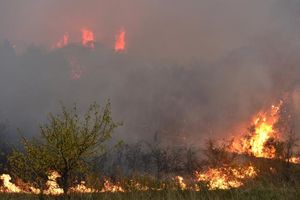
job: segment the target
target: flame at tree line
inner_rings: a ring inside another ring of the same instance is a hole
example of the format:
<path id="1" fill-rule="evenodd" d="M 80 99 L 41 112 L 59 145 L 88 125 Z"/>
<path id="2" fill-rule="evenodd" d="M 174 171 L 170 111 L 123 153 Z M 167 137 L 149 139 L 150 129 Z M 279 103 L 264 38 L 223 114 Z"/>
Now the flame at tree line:
<path id="1" fill-rule="evenodd" d="M 67 33 L 65 33 L 61 39 L 54 45 L 53 44 L 53 49 L 58 48 L 62 48 L 68 45 L 69 43 L 69 34 Z"/>
<path id="2" fill-rule="evenodd" d="M 93 31 L 90 30 L 86 28 L 82 28 L 81 30 L 82 36 L 82 45 L 85 47 L 92 48 L 96 47 L 94 46 L 95 38 Z"/>
<path id="3" fill-rule="evenodd" d="M 80 80 L 85 70 L 85 66 L 83 66 L 79 63 L 75 57 L 70 57 L 72 58 L 67 58 L 69 64 L 70 70 L 70 76 L 71 80 Z M 95 34 L 91 29 L 85 28 L 80 29 L 81 35 L 81 45 L 86 48 L 91 49 L 95 49 L 95 43 L 96 41 Z M 124 28 L 122 28 L 117 34 L 115 38 L 114 51 L 118 53 L 123 53 L 126 49 L 126 32 Z M 69 45 L 70 41 L 70 37 L 68 32 L 66 32 L 60 40 L 51 47 L 51 49 L 60 49 L 65 47 Z"/>
<path id="4" fill-rule="evenodd" d="M 207 170 L 207 171 L 203 173 L 199 172 L 196 172 L 196 177 L 198 181 L 203 181 L 208 183 L 210 189 L 224 189 L 237 188 L 243 185 L 243 180 L 255 177 L 257 173 L 254 167 L 250 165 L 251 166 L 232 168 L 234 167 L 229 167 L 211 168 Z"/>
<path id="5" fill-rule="evenodd" d="M 95 34 L 93 31 L 93 30 L 86 28 L 82 28 L 80 29 L 81 35 L 81 44 L 82 46 L 87 48 L 94 49 L 96 40 Z M 123 28 L 116 34 L 115 38 L 114 49 L 115 52 L 123 52 L 126 48 L 126 32 L 124 28 Z M 57 49 L 66 47 L 70 42 L 70 38 L 69 33 L 66 32 L 60 40 L 53 45 L 52 44 L 52 49 Z"/>
<path id="6" fill-rule="evenodd" d="M 252 122 L 252 126 L 249 131 L 249 133 L 245 135 L 241 135 L 234 140 L 231 150 L 237 153 L 245 153 L 256 157 L 267 158 L 274 158 L 276 154 L 276 150 L 274 146 L 266 146 L 267 142 L 271 139 L 279 140 L 282 133 L 278 133 L 275 129 L 274 125 L 276 124 L 279 118 L 279 112 L 282 105 L 284 101 L 280 101 L 278 105 L 272 105 L 270 110 L 260 112 L 253 118 Z"/>
<path id="7" fill-rule="evenodd" d="M 268 141 L 271 139 L 281 140 L 282 135 L 275 130 L 275 126 L 279 119 L 279 112 L 284 101 L 280 101 L 278 105 L 272 105 L 269 110 L 259 112 L 253 119 L 251 123 L 253 125 L 248 134 L 242 134 L 237 137 L 229 148 L 228 152 L 248 155 L 260 158 L 264 158 L 271 159 L 275 158 L 276 150 L 274 146 L 267 145 Z M 172 189 L 190 190 L 199 191 L 200 189 L 197 183 L 202 182 L 206 184 L 208 188 L 212 190 L 217 189 L 223 189 L 238 188 L 244 185 L 244 182 L 257 176 L 259 172 L 252 163 L 247 165 L 239 166 L 232 166 L 226 165 L 214 168 L 209 168 L 203 171 L 195 171 L 194 176 L 191 180 L 184 179 L 182 176 L 176 176 L 172 179 L 176 186 Z M 118 182 L 114 184 L 108 179 L 104 179 L 103 185 L 102 189 L 89 188 L 83 180 L 78 184 L 70 189 L 70 192 L 77 193 L 113 192 L 130 192 L 130 189 L 126 189 Z M 0 180 L 2 180 L 2 186 L 0 186 L 0 192 L 15 193 L 28 193 L 39 194 L 40 190 L 33 187 L 29 184 L 22 183 L 22 181 L 17 181 L 23 184 L 12 183 L 11 178 L 9 174 L 4 174 L 0 176 Z M 57 172 L 53 171 L 49 175 L 47 185 L 48 189 L 44 191 L 44 194 L 53 195 L 58 195 L 63 194 L 63 189 L 58 186 L 57 179 L 61 176 Z M 152 188 L 142 184 L 135 180 L 131 180 L 131 184 L 135 190 L 141 191 L 154 190 L 162 190 L 165 186 L 163 185 L 158 188 Z M 290 161 L 295 163 L 299 163 L 299 157 L 293 157 Z"/>
<path id="8" fill-rule="evenodd" d="M 118 52 L 124 51 L 126 47 L 126 40 L 125 42 L 126 33 L 124 29 L 122 29 L 118 34 L 116 37 L 115 47 L 115 51 Z"/>

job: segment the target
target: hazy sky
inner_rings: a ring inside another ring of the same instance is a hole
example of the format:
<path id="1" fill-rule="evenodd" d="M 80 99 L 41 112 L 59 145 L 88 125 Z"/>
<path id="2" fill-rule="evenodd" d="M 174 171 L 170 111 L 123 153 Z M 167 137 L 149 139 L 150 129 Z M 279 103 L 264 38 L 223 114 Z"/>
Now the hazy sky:
<path id="1" fill-rule="evenodd" d="M 74 103 L 83 108 L 93 101 L 103 103 L 106 99 L 111 98 L 115 118 L 125 123 L 118 133 L 121 137 L 134 140 L 148 138 L 157 131 L 171 138 L 186 137 L 194 141 L 212 135 L 228 135 L 235 126 L 246 121 L 261 108 L 278 99 L 284 91 L 293 91 L 298 88 L 300 74 L 298 53 L 300 49 L 300 2 L 296 0 L 184 0 L 84 0 L 1 0 L 0 5 L 0 88 L 1 92 L 0 107 L 1 118 L 9 121 L 11 133 L 19 127 L 28 135 L 35 134 L 39 124 L 45 121 L 47 112 L 57 112 L 61 100 L 67 105 Z M 94 31 L 97 43 L 95 50 L 86 49 L 74 44 L 80 42 L 80 29 L 85 27 Z M 122 27 L 126 30 L 127 51 L 118 55 L 112 51 L 116 34 Z M 61 39 L 66 31 L 70 36 L 70 45 L 62 49 L 50 50 L 51 46 Z M 80 80 L 71 80 L 73 71 L 81 73 Z"/>

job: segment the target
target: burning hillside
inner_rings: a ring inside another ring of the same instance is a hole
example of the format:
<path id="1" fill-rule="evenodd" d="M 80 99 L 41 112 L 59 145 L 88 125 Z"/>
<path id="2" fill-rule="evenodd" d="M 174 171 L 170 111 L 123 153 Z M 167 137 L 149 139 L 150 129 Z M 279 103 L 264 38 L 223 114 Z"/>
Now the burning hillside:
<path id="1" fill-rule="evenodd" d="M 114 48 L 116 52 L 121 52 L 125 50 L 126 46 L 126 31 L 123 29 L 117 34 L 115 44 L 115 48 Z"/>
<path id="2" fill-rule="evenodd" d="M 96 40 L 96 35 L 94 31 L 90 29 L 86 28 L 81 28 L 80 30 L 81 36 L 81 40 L 80 42 L 83 47 L 91 49 L 95 49 L 95 43 L 97 42 L 101 42 L 100 40 Z M 116 35 L 115 38 L 115 42 L 113 48 L 115 52 L 122 52 L 126 50 L 126 31 L 123 27 Z M 71 38 L 69 33 L 67 32 L 54 44 L 53 44 L 51 48 L 54 50 L 56 49 L 60 49 L 66 47 L 71 44 L 71 42 L 72 38 Z"/>
<path id="3" fill-rule="evenodd" d="M 128 195 L 136 191 L 160 193 L 166 191 L 185 193 L 223 192 L 242 191 L 265 182 L 297 188 L 300 184 L 300 150 L 298 138 L 300 131 L 300 47 L 299 38 L 300 4 L 297 0 L 251 1 L 229 0 L 220 3 L 216 0 L 186 1 L 174 1 L 170 7 L 170 1 L 107 1 L 101 0 L 90 2 L 79 0 L 66 1 L 62 0 L 41 1 L 27 0 L 18 1 L 2 0 L 0 4 L 0 89 L 0 193 L 47 195 L 60 196 L 76 193 L 120 193 Z"/>
<path id="4" fill-rule="evenodd" d="M 200 183 L 205 184 L 208 189 L 212 190 L 219 189 L 223 190 L 242 187 L 248 181 L 260 175 L 260 172 L 251 161 L 241 162 L 233 159 L 229 162 L 223 162 L 219 160 L 218 166 L 209 166 L 205 169 L 200 171 L 195 171 L 193 177 L 186 179 L 181 176 L 176 176 L 173 179 L 175 186 L 167 186 L 164 184 L 158 187 L 151 187 L 150 185 L 139 183 L 138 180 L 130 179 L 130 187 L 123 185 L 119 182 L 113 183 L 105 177 L 101 188 L 96 188 L 90 187 L 86 185 L 85 180 L 80 182 L 69 189 L 69 192 L 74 193 L 125 192 L 129 192 L 133 190 L 139 190 L 143 191 L 152 190 L 161 190 L 166 187 L 169 189 L 178 187 L 182 190 L 201 190 L 198 185 Z M 254 116 L 247 133 L 236 136 L 232 142 L 226 145 L 227 146 L 218 152 L 227 155 L 244 155 L 250 158 L 252 157 L 270 159 L 280 159 L 285 162 L 298 163 L 299 158 L 290 153 L 288 158 L 283 156 L 280 144 L 286 144 L 283 140 L 285 133 L 279 132 L 280 128 L 277 127 L 281 118 L 280 114 L 283 109 L 285 103 L 282 99 L 277 105 L 272 105 L 269 109 L 258 112 L 258 114 Z M 1 192 L 10 193 L 29 193 L 40 194 L 40 189 L 33 187 L 31 183 L 24 183 L 21 179 L 12 184 L 10 175 L 4 173 L 0 178 L 2 181 Z M 62 176 L 56 171 L 50 171 L 46 184 L 46 188 L 42 193 L 50 195 L 59 195 L 64 193 L 64 191 L 57 182 Z M 211 150 L 217 152 L 219 147 L 211 147 Z M 217 158 L 217 154 L 211 154 Z"/>
<path id="5" fill-rule="evenodd" d="M 86 28 L 82 28 L 81 30 L 82 38 L 82 45 L 88 48 L 94 48 L 95 38 L 94 33 L 90 30 Z"/>
<path id="6" fill-rule="evenodd" d="M 276 154 L 276 148 L 272 145 L 268 145 L 268 142 L 273 141 L 279 141 L 280 137 L 282 133 L 276 133 L 275 126 L 278 121 L 279 117 L 279 112 L 283 103 L 282 101 L 277 105 L 272 105 L 270 109 L 265 111 L 260 111 L 254 118 L 251 124 L 249 129 L 249 133 L 239 136 L 234 139 L 232 147 L 232 151 L 238 153 L 251 155 L 256 157 L 271 158 L 275 158 Z"/>

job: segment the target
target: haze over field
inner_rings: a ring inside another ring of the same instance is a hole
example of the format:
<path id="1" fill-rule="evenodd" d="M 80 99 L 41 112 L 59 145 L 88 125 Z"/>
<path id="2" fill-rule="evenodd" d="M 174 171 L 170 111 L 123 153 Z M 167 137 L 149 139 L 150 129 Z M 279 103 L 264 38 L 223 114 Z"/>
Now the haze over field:
<path id="1" fill-rule="evenodd" d="M 152 138 L 154 133 L 160 133 L 170 141 L 185 138 L 186 143 L 197 142 L 207 137 L 232 135 L 234 128 L 247 120 L 263 106 L 268 106 L 282 96 L 284 92 L 292 92 L 295 103 L 299 101 L 300 53 L 300 2 L 296 0 L 254 0 L 250 1 L 242 0 L 190 0 L 186 1 L 176 0 L 138 0 L 87 1 L 73 0 L 22 0 L 2 0 L 0 4 L 0 89 L 1 93 L 0 104 L 0 119 L 7 120 L 12 135 L 19 127 L 25 135 L 36 135 L 38 125 L 46 120 L 46 113 L 58 111 L 60 100 L 69 107 L 74 103 L 84 110 L 93 100 L 102 103 L 109 97 L 116 120 L 124 122 L 124 126 L 118 129 L 118 137 L 131 141 Z M 83 27 L 93 33 L 93 48 L 81 45 Z M 116 52 L 115 44 L 121 31 L 125 32 L 126 47 L 122 52 Z M 68 41 L 61 46 L 57 46 L 67 32 Z"/>

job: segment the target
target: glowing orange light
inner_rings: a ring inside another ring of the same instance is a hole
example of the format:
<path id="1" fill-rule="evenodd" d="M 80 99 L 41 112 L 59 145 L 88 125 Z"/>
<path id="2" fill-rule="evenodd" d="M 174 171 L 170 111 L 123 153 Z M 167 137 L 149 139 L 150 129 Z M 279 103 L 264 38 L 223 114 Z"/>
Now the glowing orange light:
<path id="1" fill-rule="evenodd" d="M 82 28 L 81 30 L 82 38 L 81 37 L 82 41 L 82 44 L 84 47 L 93 48 L 95 47 L 94 42 L 95 44 L 95 37 L 93 31 L 86 28 Z"/>
<path id="2" fill-rule="evenodd" d="M 272 105 L 271 109 L 263 112 L 259 112 L 253 119 L 253 123 L 254 130 L 252 130 L 246 138 L 244 134 L 236 138 L 232 146 L 232 151 L 238 153 L 244 153 L 255 156 L 255 157 L 274 158 L 276 153 L 275 147 L 271 146 L 266 146 L 267 142 L 271 139 L 279 139 L 278 133 L 274 129 L 274 125 L 277 123 L 279 116 L 278 112 L 283 102 L 280 102 L 278 106 Z"/>
<path id="3" fill-rule="evenodd" d="M 126 46 L 126 31 L 122 29 L 116 36 L 115 47 L 116 48 L 114 48 L 116 52 L 121 52 L 125 50 Z"/>
<path id="4" fill-rule="evenodd" d="M 217 189 L 224 189 L 237 188 L 242 186 L 243 184 L 242 180 L 256 177 L 257 173 L 254 167 L 250 165 L 251 166 L 232 168 L 234 167 L 229 167 L 211 168 L 204 172 L 196 172 L 196 177 L 197 181 L 202 181 L 207 183 L 208 188 L 212 190 Z"/>
<path id="5" fill-rule="evenodd" d="M 55 48 L 53 49 L 58 48 L 62 48 L 68 45 L 69 41 L 69 34 L 67 33 L 65 33 L 61 39 L 54 45 L 53 46 L 52 48 Z"/>

